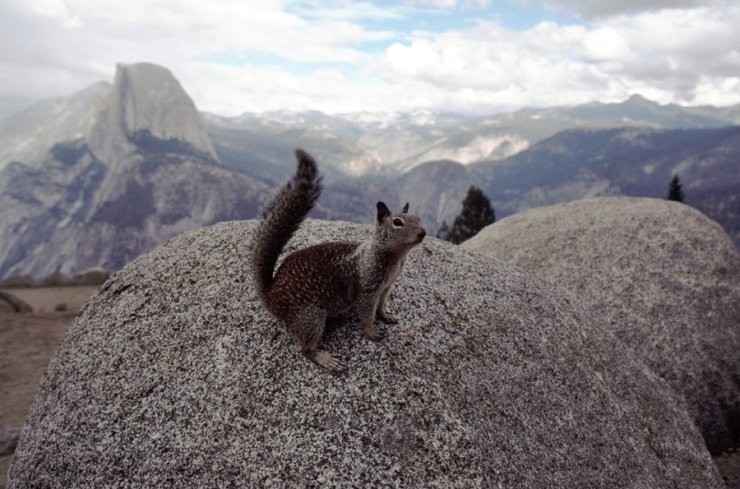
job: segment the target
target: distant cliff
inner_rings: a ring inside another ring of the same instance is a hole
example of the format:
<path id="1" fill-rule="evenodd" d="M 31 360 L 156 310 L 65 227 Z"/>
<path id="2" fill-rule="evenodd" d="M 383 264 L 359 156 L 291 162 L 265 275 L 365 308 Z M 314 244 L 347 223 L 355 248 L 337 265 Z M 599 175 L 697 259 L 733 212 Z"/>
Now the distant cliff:
<path id="1" fill-rule="evenodd" d="M 118 64 L 113 89 L 108 95 L 106 103 L 90 133 L 89 142 L 90 151 L 103 161 L 114 161 L 123 157 L 142 143 L 145 138 L 157 141 L 178 141 L 187 145 L 190 152 L 199 153 L 205 158 L 217 158 L 194 103 L 169 70 L 149 63 L 127 65 Z"/>
<path id="2" fill-rule="evenodd" d="M 86 134 L 56 143 L 45 155 L 40 164 L 11 163 L 0 175 L 0 276 L 27 274 L 42 276 L 58 271 L 73 273 L 94 266 L 116 269 L 155 245 L 184 231 L 223 220 L 253 217 L 267 194 L 268 185 L 220 166 L 194 103 L 168 70 L 151 64 L 118 65 L 113 87 L 94 116 Z"/>

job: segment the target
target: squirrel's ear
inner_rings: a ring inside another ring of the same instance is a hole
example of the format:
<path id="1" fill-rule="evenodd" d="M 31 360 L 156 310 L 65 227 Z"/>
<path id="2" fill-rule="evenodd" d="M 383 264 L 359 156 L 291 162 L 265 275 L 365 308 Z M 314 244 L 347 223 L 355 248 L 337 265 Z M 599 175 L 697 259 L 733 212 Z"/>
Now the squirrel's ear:
<path id="1" fill-rule="evenodd" d="M 388 217 L 391 213 L 391 212 L 388 208 L 385 203 L 381 202 L 377 202 L 377 222 L 381 222 L 384 218 Z"/>
<path id="2" fill-rule="evenodd" d="M 404 213 L 404 214 L 408 212 L 409 208 L 409 203 L 407 202 L 403 208 L 401 212 Z"/>

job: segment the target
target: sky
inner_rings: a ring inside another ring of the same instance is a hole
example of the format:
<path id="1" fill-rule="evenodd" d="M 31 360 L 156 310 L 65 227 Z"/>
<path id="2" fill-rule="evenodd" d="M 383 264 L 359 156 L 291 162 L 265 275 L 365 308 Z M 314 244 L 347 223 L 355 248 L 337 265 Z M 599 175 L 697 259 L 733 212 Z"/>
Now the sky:
<path id="1" fill-rule="evenodd" d="M 690 105 L 732 105 L 740 103 L 740 0 L 455 0 L 362 1 L 270 0 L 0 0 L 0 101 L 7 105 L 72 94 L 100 80 L 112 81 L 117 63 L 154 62 L 171 70 L 201 110 L 226 116 L 271 110 L 317 110 L 331 114 L 351 112 L 389 112 L 419 110 L 487 114 L 532 107 L 572 105 L 592 101 L 617 102 L 637 93 L 657 102 Z"/>

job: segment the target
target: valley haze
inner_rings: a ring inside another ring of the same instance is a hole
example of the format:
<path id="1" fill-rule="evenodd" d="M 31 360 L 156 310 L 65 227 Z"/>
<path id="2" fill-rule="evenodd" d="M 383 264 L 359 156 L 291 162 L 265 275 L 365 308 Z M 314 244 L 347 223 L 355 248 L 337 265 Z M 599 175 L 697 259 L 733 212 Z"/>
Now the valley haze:
<path id="1" fill-rule="evenodd" d="M 374 202 L 381 199 L 398 208 L 408 200 L 433 234 L 443 222 L 452 223 L 470 184 L 484 188 L 499 218 L 524 209 L 588 197 L 622 195 L 664 197 L 673 174 L 680 174 L 688 202 L 719 222 L 737 243 L 739 234 L 738 197 L 740 186 L 740 107 L 661 105 L 636 94 L 619 103 L 593 103 L 480 116 L 470 116 L 421 110 L 402 113 L 356 113 L 331 115 L 316 111 L 272 111 L 229 117 L 201 112 L 170 70 L 151 63 L 118 64 L 112 84 L 101 81 L 71 96 L 39 102 L 0 120 L 0 276 L 30 274 L 39 277 L 55 272 L 74 273 L 95 266 L 117 269 L 141 253 L 186 230 L 225 220 L 256 218 L 262 205 L 294 168 L 293 149 L 303 147 L 318 160 L 327 185 L 314 217 L 371 223 Z"/>

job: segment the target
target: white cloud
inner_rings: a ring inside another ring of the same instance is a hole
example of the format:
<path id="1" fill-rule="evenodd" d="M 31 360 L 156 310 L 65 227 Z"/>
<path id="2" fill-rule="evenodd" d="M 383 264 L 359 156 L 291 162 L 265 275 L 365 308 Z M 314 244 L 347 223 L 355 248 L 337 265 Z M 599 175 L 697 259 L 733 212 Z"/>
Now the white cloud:
<path id="1" fill-rule="evenodd" d="M 58 19 L 65 28 L 73 28 L 80 27 L 82 23 L 79 17 L 71 14 L 63 0 L 33 0 L 27 4 L 29 8 L 39 15 L 50 18 Z"/>
<path id="2" fill-rule="evenodd" d="M 615 16 L 619 14 L 670 9 L 684 9 L 696 7 L 709 4 L 722 4 L 726 0 L 542 0 L 543 3 L 552 7 L 564 9 L 581 15 L 586 18 Z"/>
<path id="3" fill-rule="evenodd" d="M 491 4 L 491 0 L 408 0 L 406 3 L 410 5 L 435 8 L 440 9 L 451 9 L 460 7 L 465 8 L 483 8 L 488 6 Z"/>
<path id="4" fill-rule="evenodd" d="M 458 3 L 457 0 L 411 0 L 406 3 L 411 5 L 431 7 L 438 8 L 452 8 L 456 7 Z"/>
<path id="5" fill-rule="evenodd" d="M 417 38 L 390 46 L 385 52 L 382 75 L 389 82 L 411 78 L 429 83 L 440 88 L 445 87 L 452 93 L 469 89 L 489 103 L 501 101 L 510 108 L 526 104 L 545 105 L 593 100 L 620 100 L 636 92 L 651 96 L 661 102 L 702 103 L 706 100 L 724 104 L 740 103 L 740 95 L 731 81 L 740 73 L 740 31 L 734 27 L 740 24 L 740 6 L 718 10 L 706 8 L 683 10 L 668 10 L 608 18 L 588 25 L 561 25 L 551 22 L 543 22 L 526 31 L 513 31 L 493 22 L 481 22 L 475 29 Z"/>
<path id="6" fill-rule="evenodd" d="M 593 30 L 587 33 L 584 39 L 586 58 L 596 62 L 620 62 L 627 61 L 634 58 L 635 54 L 629 46 L 627 41 L 619 31 L 610 26 L 604 26 Z"/>
<path id="7" fill-rule="evenodd" d="M 331 5 L 307 0 L 294 5 L 275 0 L 247 3 L 240 0 L 133 0 L 101 4 L 95 0 L 8 0 L 0 5 L 0 94 L 35 98 L 69 94 L 102 79 L 111 79 L 116 62 L 152 61 L 170 68 L 202 109 L 227 115 L 248 111 L 285 108 L 322 110 L 329 112 L 415 109 L 460 110 L 484 113 L 530 105 L 544 106 L 579 103 L 591 100 L 620 101 L 636 91 L 661 102 L 739 104 L 740 40 L 740 5 L 724 3 L 695 8 L 690 0 L 671 4 L 692 7 L 661 9 L 662 0 L 649 0 L 650 11 L 603 17 L 584 23 L 566 25 L 546 20 L 526 30 L 514 30 L 478 14 L 479 21 L 468 28 L 402 33 L 387 28 L 386 21 L 398 23 L 417 9 L 382 7 L 369 2 L 334 1 Z M 567 7 L 606 12 L 620 4 L 627 10 L 631 3 L 567 1 Z M 487 1 L 430 0 L 433 6 L 463 9 Z M 374 50 L 364 49 L 367 42 L 374 43 Z"/>

